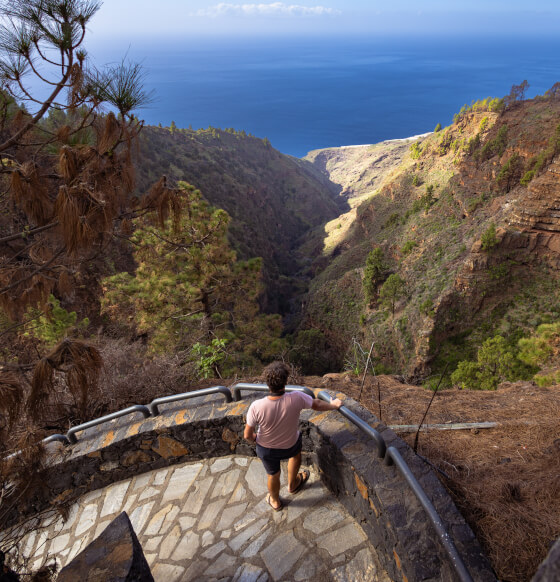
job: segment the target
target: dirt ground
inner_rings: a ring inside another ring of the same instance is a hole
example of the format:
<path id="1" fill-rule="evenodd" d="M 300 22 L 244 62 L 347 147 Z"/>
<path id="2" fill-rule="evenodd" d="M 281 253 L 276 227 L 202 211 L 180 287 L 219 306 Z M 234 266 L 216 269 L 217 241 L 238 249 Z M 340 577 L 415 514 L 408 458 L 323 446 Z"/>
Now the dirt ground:
<path id="1" fill-rule="evenodd" d="M 553 543 L 560 535 L 560 387 L 540 388 L 528 382 L 501 385 L 497 391 L 445 390 L 437 393 L 424 423 L 497 422 L 498 427 L 486 429 L 443 430 L 431 429 L 422 430 L 419 437 L 418 453 L 429 459 L 438 470 L 438 475 L 485 547 L 501 582 L 524 582 L 530 580 Z M 343 392 L 358 401 L 388 425 L 419 425 L 433 393 L 421 387 L 402 384 L 393 376 L 367 377 L 360 398 L 361 378 L 347 373 L 315 377 L 298 378 L 298 384 Z M 405 433 L 396 429 L 397 433 L 412 446 L 416 433 Z"/>

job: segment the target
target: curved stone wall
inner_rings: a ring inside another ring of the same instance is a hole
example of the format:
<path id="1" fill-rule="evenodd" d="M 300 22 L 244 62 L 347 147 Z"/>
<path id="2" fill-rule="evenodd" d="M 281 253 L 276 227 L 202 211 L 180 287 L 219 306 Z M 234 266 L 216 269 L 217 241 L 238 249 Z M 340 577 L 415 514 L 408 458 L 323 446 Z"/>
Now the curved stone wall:
<path id="1" fill-rule="evenodd" d="M 337 412 L 318 413 L 305 410 L 302 416 L 302 430 L 304 437 L 304 463 L 315 465 L 323 481 L 361 525 L 377 552 L 384 568 L 392 579 L 412 582 L 424 580 L 448 582 L 458 578 L 421 505 L 394 467 L 386 466 L 377 458 L 373 441 Z M 227 405 L 217 394 L 187 401 L 187 409 L 176 404 L 163 406 L 159 417 L 144 419 L 124 417 L 78 434 L 79 443 L 66 449 L 55 442 L 49 445 L 53 454 L 51 467 L 44 474 L 46 487 L 43 497 L 30 500 L 34 510 L 47 506 L 50 500 L 59 495 L 82 494 L 141 473 L 179 463 L 228 455 L 254 456 L 254 449 L 242 440 L 244 416 L 253 397 Z M 381 433 L 388 444 L 398 448 L 446 524 L 449 533 L 475 581 L 494 581 L 495 576 L 473 533 L 432 471 L 390 430 L 354 401 L 346 397 L 345 405 Z"/>

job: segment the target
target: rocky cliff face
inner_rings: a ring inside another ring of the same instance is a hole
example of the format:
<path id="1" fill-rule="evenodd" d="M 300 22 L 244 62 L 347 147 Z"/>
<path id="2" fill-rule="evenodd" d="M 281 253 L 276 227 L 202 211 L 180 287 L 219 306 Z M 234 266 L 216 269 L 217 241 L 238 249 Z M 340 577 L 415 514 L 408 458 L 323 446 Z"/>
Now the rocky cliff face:
<path id="1" fill-rule="evenodd" d="M 306 309 L 307 320 L 324 331 L 340 348 L 348 350 L 357 339 L 364 347 L 374 343 L 376 359 L 397 372 L 406 371 L 410 378 L 423 378 L 447 360 L 465 359 L 484 338 L 496 333 L 507 335 L 528 332 L 541 322 L 556 318 L 560 313 L 560 305 L 556 286 L 560 265 L 560 178 L 559 101 L 540 99 L 515 104 L 502 113 L 472 110 L 461 115 L 452 126 L 418 141 L 411 151 L 401 151 L 399 163 L 386 172 L 376 195 L 360 180 L 377 174 L 379 159 L 362 160 L 351 150 L 345 159 L 344 149 L 335 155 L 317 154 L 309 157 L 348 193 L 368 193 L 356 203 L 355 214 L 340 241 L 325 250 L 329 256 L 311 287 Z M 397 273 L 405 282 L 405 292 L 398 299 L 394 315 L 376 298 L 367 306 L 361 286 L 367 254 L 376 246 L 382 249 L 388 264 L 387 273 Z M 492 226 L 497 229 L 493 241 L 482 243 Z M 527 181 L 527 172 L 535 168 L 533 180 Z"/>

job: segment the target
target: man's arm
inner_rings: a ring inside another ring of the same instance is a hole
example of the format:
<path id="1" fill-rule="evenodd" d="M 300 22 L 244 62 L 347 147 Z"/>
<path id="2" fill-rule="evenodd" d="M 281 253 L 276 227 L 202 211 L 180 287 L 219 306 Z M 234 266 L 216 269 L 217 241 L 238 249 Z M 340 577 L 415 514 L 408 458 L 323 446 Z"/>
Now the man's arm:
<path id="1" fill-rule="evenodd" d="M 251 426 L 247 424 L 245 427 L 244 432 L 244 438 L 250 442 L 255 442 L 256 438 L 256 433 L 253 426 Z"/>
<path id="2" fill-rule="evenodd" d="M 328 402 L 318 399 L 313 399 L 312 409 L 316 411 L 326 411 L 338 409 L 344 404 L 340 399 L 336 398 Z"/>

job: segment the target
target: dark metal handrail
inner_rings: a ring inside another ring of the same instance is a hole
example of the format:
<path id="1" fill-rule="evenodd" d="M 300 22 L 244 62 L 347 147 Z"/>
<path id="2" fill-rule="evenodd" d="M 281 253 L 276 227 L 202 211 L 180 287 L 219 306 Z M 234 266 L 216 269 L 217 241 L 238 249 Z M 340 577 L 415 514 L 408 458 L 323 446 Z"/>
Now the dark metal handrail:
<path id="1" fill-rule="evenodd" d="M 129 414 L 137 412 L 141 412 L 145 418 L 159 415 L 159 405 L 216 393 L 224 394 L 227 403 L 232 402 L 232 395 L 228 388 L 221 386 L 216 386 L 210 388 L 158 398 L 154 400 L 148 405 L 133 405 L 124 409 L 70 428 L 66 435 L 59 434 L 51 435 L 41 441 L 44 445 L 55 441 L 63 442 L 66 445 L 78 443 L 76 433 Z"/>
<path id="2" fill-rule="evenodd" d="M 266 384 L 258 383 L 239 383 L 232 387 L 233 397 L 235 401 L 239 401 L 241 398 L 241 390 L 247 390 L 265 392 L 269 392 L 269 388 Z M 295 385 L 286 385 L 285 389 L 287 393 L 296 391 L 305 393 L 313 398 L 315 398 L 313 391 L 307 387 Z"/>
<path id="3" fill-rule="evenodd" d="M 377 431 L 344 406 L 340 406 L 339 412 L 375 440 L 379 458 L 383 458 L 386 465 L 395 465 L 425 510 L 441 541 L 444 548 L 451 560 L 457 574 L 462 582 L 474 582 L 465 565 L 440 516 L 406 462 L 396 448 L 392 446 L 387 448 L 383 436 Z M 325 391 L 320 391 L 316 397 L 329 403 L 332 397 Z"/>
<path id="4" fill-rule="evenodd" d="M 347 407 L 343 406 L 338 409 L 340 413 L 358 427 L 375 441 L 379 458 L 385 458 L 387 446 L 384 439 L 380 433 L 351 411 Z M 330 402 L 330 397 L 326 398 L 322 397 L 322 394 L 327 394 L 321 391 L 318 396 L 319 399 Z"/>
<path id="5" fill-rule="evenodd" d="M 66 435 L 71 443 L 74 444 L 78 442 L 78 440 L 75 433 L 76 433 L 109 421 L 136 412 L 141 412 L 145 418 L 152 416 L 147 406 L 141 405 L 134 405 L 124 409 L 84 423 L 73 427 L 68 431 Z"/>
<path id="6" fill-rule="evenodd" d="M 210 387 L 212 388 L 203 389 L 192 392 L 183 393 L 155 399 L 149 404 L 147 406 L 152 416 L 157 416 L 159 413 L 159 405 L 170 403 L 177 401 L 215 393 L 219 393 L 224 395 L 227 403 L 232 402 L 232 396 L 230 390 L 226 387 L 222 386 Z"/>
<path id="7" fill-rule="evenodd" d="M 47 444 L 51 442 L 61 442 L 66 445 L 70 445 L 70 440 L 67 435 L 58 434 L 54 434 L 42 440 L 42 444 Z"/>

